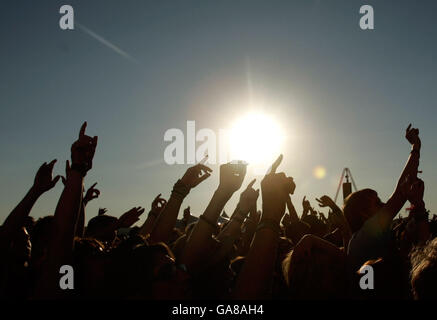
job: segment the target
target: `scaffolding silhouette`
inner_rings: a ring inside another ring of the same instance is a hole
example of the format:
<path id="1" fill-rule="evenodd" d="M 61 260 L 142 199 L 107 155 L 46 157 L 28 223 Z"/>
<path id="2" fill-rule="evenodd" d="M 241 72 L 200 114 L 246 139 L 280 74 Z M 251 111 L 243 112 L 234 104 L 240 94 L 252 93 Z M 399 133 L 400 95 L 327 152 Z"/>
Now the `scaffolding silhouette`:
<path id="1" fill-rule="evenodd" d="M 352 186 L 357 192 L 357 188 L 351 172 L 349 168 L 344 168 L 342 172 L 339 184 L 336 193 L 334 200 L 335 204 L 337 201 L 338 195 L 341 187 L 343 187 L 343 202 L 352 192 Z M 343 183 L 344 178 L 347 181 Z M 351 181 L 350 183 L 349 178 L 349 176 Z"/>

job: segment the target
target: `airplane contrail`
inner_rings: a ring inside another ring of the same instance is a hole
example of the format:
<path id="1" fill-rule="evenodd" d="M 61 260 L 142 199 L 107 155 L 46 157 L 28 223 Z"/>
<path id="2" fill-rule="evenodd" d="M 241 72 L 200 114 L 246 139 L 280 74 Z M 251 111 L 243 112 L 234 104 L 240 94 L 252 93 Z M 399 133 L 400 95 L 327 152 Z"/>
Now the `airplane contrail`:
<path id="1" fill-rule="evenodd" d="M 81 30 L 87 34 L 101 43 L 115 52 L 125 58 L 131 62 L 136 64 L 140 64 L 140 62 L 124 51 L 101 36 L 97 34 L 83 25 L 77 22 L 75 23 L 79 28 Z"/>

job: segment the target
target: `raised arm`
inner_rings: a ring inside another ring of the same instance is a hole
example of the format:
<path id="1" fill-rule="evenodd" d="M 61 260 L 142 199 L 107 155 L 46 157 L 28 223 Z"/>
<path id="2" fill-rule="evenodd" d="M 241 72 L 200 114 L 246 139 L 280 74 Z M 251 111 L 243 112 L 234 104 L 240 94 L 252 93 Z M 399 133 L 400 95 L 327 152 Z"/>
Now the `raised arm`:
<path id="1" fill-rule="evenodd" d="M 418 232 L 418 236 L 415 244 L 423 245 L 432 237 L 430 227 L 429 219 L 429 215 L 426 209 L 424 200 L 423 199 L 425 186 L 423 181 L 417 177 L 416 179 L 412 184 L 410 189 L 408 192 L 408 199 L 412 205 L 412 210 L 411 208 L 410 214 L 414 219 L 416 223 L 416 228 L 421 231 Z"/>
<path id="2" fill-rule="evenodd" d="M 32 186 L 25 196 L 7 217 L 2 227 L 2 235 L 3 239 L 11 239 L 15 234 L 24 224 L 25 219 L 30 213 L 33 206 L 41 195 L 54 187 L 60 178 L 60 176 L 52 177 L 52 171 L 57 160 L 56 159 L 47 164 L 46 162 L 41 165 L 37 172 Z"/>
<path id="3" fill-rule="evenodd" d="M 309 201 L 310 200 L 306 200 L 306 196 L 303 197 L 302 203 L 303 211 L 301 216 L 301 220 L 305 220 L 305 219 L 308 215 L 311 210 L 311 205 Z"/>
<path id="4" fill-rule="evenodd" d="M 167 203 L 167 201 L 163 198 L 161 198 L 161 194 L 158 194 L 153 201 L 151 205 L 151 209 L 146 220 L 142 226 L 139 231 L 139 235 L 146 236 L 151 233 L 152 230 L 154 225 L 157 218 L 163 210 Z"/>
<path id="5" fill-rule="evenodd" d="M 343 241 L 343 245 L 347 253 L 347 248 L 350 239 L 352 235 L 351 230 L 347 221 L 342 211 L 330 197 L 324 194 L 320 199 L 316 199 L 320 207 L 329 207 L 332 212 L 330 216 L 334 226 L 338 227 L 342 235 Z"/>
<path id="6" fill-rule="evenodd" d="M 250 248 L 253 238 L 261 216 L 261 211 L 257 211 L 256 205 L 250 209 L 248 218 L 246 219 L 244 224 L 243 229 L 244 230 L 241 238 L 241 243 L 238 249 L 238 255 L 245 256 L 248 252 Z"/>
<path id="7" fill-rule="evenodd" d="M 86 121 L 82 126 L 79 135 L 79 139 L 71 146 L 71 158 L 72 164 L 70 168 L 68 159 L 66 165 L 66 181 L 65 186 L 57 205 L 54 217 L 52 237 L 49 246 L 49 251 L 47 263 L 37 285 L 37 294 L 39 298 L 52 298 L 59 297 L 63 292 L 59 289 L 58 278 L 61 265 L 71 265 L 75 232 L 79 214 L 83 191 L 83 180 L 88 171 L 92 168 L 92 162 L 97 144 L 97 136 L 92 138 L 85 135 Z"/>
<path id="8" fill-rule="evenodd" d="M 252 187 L 256 180 L 254 178 L 249 184 L 246 189 L 242 192 L 240 196 L 240 200 L 235 209 L 231 217 L 229 223 L 225 227 L 220 233 L 217 238 L 220 240 L 224 239 L 226 237 L 230 237 L 235 240 L 240 236 L 241 232 L 241 227 L 249 212 L 254 207 L 256 211 L 256 202 L 258 198 L 259 194 L 259 189 L 256 190 Z"/>
<path id="9" fill-rule="evenodd" d="M 234 298 L 250 300 L 255 299 L 262 299 L 268 297 L 271 287 L 279 240 L 279 236 L 280 228 L 279 224 L 285 211 L 286 202 L 290 192 L 290 186 L 292 179 L 286 177 L 285 173 L 275 173 L 282 159 L 282 154 L 272 167 L 272 171 L 264 177 L 261 183 L 262 201 L 263 213 L 246 260 L 237 280 L 236 288 L 233 294 Z"/>
<path id="10" fill-rule="evenodd" d="M 173 188 L 170 198 L 167 204 L 157 219 L 151 233 L 150 241 L 153 243 L 160 242 L 166 242 L 170 239 L 171 231 L 175 225 L 180 208 L 183 201 L 190 191 L 193 188 L 209 177 L 212 170 L 208 167 L 202 164 L 198 164 L 189 168 L 181 179 L 177 181 Z"/>
<path id="11" fill-rule="evenodd" d="M 415 128 L 411 128 L 411 123 L 406 130 L 406 138 L 411 145 L 411 151 L 406 164 L 399 179 L 394 192 L 385 205 L 383 212 L 384 216 L 383 223 L 391 223 L 392 219 L 396 216 L 407 200 L 407 191 L 411 186 L 412 181 L 414 181 L 417 176 L 420 156 L 421 145 L 421 141 L 419 137 L 419 130 Z"/>
<path id="12" fill-rule="evenodd" d="M 86 206 L 90 201 L 99 197 L 100 193 L 100 191 L 94 187 L 98 184 L 96 182 L 86 191 L 85 195 L 82 200 L 78 219 L 76 229 L 76 236 L 81 237 L 85 236 L 84 235 L 85 227 L 85 210 Z"/>
<path id="13" fill-rule="evenodd" d="M 206 244 L 211 241 L 211 237 L 216 228 L 218 218 L 228 200 L 230 199 L 234 192 L 240 188 L 244 179 L 246 172 L 246 164 L 239 164 L 227 163 L 220 166 L 220 182 L 218 187 L 204 212 L 200 217 L 187 241 L 186 247 L 181 257 L 181 264 L 185 265 L 191 270 L 195 268 L 207 248 Z"/>

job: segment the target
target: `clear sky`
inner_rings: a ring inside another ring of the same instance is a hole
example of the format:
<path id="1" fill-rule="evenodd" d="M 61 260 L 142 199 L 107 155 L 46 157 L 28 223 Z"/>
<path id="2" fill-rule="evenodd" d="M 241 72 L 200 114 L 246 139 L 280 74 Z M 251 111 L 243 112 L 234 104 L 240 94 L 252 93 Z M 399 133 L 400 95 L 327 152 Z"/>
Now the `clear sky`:
<path id="1" fill-rule="evenodd" d="M 88 120 L 87 134 L 100 136 L 93 167 L 85 182 L 86 188 L 97 181 L 102 195 L 87 206 L 87 220 L 97 214 L 98 207 L 107 207 L 110 214 L 117 216 L 134 206 L 150 207 L 151 200 L 160 192 L 167 198 L 174 182 L 183 175 L 188 165 L 168 166 L 162 159 L 167 144 L 162 138 L 169 127 L 185 130 L 187 120 L 195 120 L 197 128 L 222 129 L 248 111 L 248 96 L 259 107 L 277 118 L 288 137 L 283 147 L 284 161 L 280 168 L 295 178 L 297 189 L 293 199 L 299 212 L 304 194 L 316 205 L 314 198 L 326 194 L 333 197 L 343 168 L 350 167 L 359 188 L 369 187 L 378 191 L 383 202 L 391 194 L 411 148 L 403 136 L 409 122 L 420 129 L 423 148 L 420 167 L 426 187 L 425 201 L 431 212 L 437 212 L 437 185 L 436 66 L 437 46 L 436 1 L 372 1 L 368 0 L 316 1 L 199 0 L 163 1 L 106 0 L 96 1 L 34 1 L 2 0 L 0 4 L 0 146 L 0 223 L 31 187 L 36 170 L 43 162 L 58 159 L 54 173 L 62 174 L 69 151 L 83 121 Z M 195 216 L 201 214 L 218 183 L 218 166 L 213 165 L 213 176 L 192 191 L 182 206 L 190 205 Z M 31 214 L 38 217 L 53 213 L 62 188 L 59 184 L 38 201 Z M 59 29 L 59 7 L 69 3 L 75 10 L 76 28 L 72 32 Z M 359 7 L 364 4 L 372 4 L 375 11 L 375 31 L 364 31 L 359 28 Z M 313 177 L 313 170 L 317 165 L 327 169 L 323 180 Z M 225 209 L 231 212 L 238 198 L 236 193 Z M 243 187 L 251 180 L 248 174 Z"/>

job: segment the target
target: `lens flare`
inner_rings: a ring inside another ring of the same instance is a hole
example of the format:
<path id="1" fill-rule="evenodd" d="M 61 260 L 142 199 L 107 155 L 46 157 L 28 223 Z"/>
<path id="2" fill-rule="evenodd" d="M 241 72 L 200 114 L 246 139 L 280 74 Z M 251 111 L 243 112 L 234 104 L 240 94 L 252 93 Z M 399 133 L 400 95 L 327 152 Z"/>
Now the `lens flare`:
<path id="1" fill-rule="evenodd" d="M 313 173 L 314 177 L 318 179 L 322 179 L 325 178 L 326 174 L 326 169 L 322 166 L 318 166 L 313 169 Z"/>

